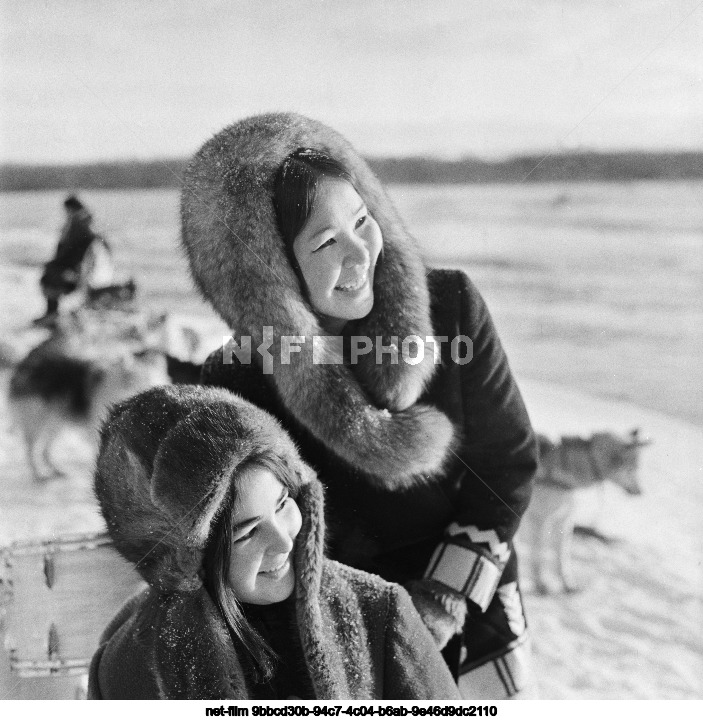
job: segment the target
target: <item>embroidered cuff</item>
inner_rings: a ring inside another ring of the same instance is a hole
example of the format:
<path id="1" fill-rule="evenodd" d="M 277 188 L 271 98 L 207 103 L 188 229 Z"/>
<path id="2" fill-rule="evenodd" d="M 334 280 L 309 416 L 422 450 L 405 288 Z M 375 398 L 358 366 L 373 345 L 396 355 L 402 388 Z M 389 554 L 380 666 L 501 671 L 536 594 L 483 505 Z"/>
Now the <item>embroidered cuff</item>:
<path id="1" fill-rule="evenodd" d="M 442 583 L 463 594 L 484 612 L 493 598 L 504 567 L 510 554 L 507 544 L 499 542 L 494 531 L 479 531 L 474 527 L 461 527 L 454 524 L 447 529 L 448 533 L 446 540 L 439 545 L 432 556 L 424 577 Z M 490 535 L 495 536 L 495 543 L 490 543 L 488 538 L 472 538 L 478 534 L 482 536 Z M 490 549 L 484 548 L 480 541 L 485 541 Z M 450 533 L 457 530 L 461 532 L 456 535 Z"/>

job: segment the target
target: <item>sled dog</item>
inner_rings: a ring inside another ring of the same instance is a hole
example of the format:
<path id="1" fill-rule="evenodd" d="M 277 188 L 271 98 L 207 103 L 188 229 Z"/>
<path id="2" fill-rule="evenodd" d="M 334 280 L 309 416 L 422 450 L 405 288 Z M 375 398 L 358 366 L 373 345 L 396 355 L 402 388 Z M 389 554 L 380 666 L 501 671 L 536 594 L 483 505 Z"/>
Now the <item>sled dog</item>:
<path id="1" fill-rule="evenodd" d="M 578 590 L 573 580 L 570 564 L 570 553 L 575 524 L 578 490 L 602 484 L 608 479 L 632 496 L 642 494 L 637 472 L 640 448 L 652 442 L 640 439 L 639 431 L 635 429 L 625 438 L 606 432 L 595 433 L 589 438 L 565 436 L 556 444 L 543 435 L 538 436 L 540 462 L 531 503 L 525 518 L 522 537 L 528 542 L 535 588 L 540 593 L 548 593 L 555 589 L 547 584 L 544 572 L 555 571 L 562 589 L 568 592 Z"/>
<path id="2" fill-rule="evenodd" d="M 144 350 L 136 353 L 124 348 L 116 348 L 112 356 L 104 353 L 95 357 L 82 357 L 65 353 L 63 346 L 47 341 L 31 351 L 15 368 L 11 377 L 8 397 L 10 414 L 14 425 L 23 434 L 29 464 L 34 478 L 39 481 L 63 475 L 52 459 L 51 451 L 54 441 L 67 426 L 76 426 L 82 429 L 95 445 L 100 421 L 110 405 L 152 386 L 169 382 L 164 354 L 153 350 Z"/>

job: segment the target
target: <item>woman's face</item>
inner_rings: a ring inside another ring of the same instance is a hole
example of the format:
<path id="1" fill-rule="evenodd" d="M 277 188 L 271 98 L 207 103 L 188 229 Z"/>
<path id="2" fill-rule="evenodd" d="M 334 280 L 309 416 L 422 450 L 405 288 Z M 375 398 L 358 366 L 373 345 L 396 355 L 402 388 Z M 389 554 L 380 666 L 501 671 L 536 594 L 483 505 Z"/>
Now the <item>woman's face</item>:
<path id="1" fill-rule="evenodd" d="M 288 495 L 288 491 L 269 470 L 259 465 L 251 465 L 242 472 L 239 479 L 237 499 L 233 515 L 233 530 L 228 581 L 237 599 L 243 602 L 264 605 L 282 601 L 289 597 L 293 590 L 295 582 L 292 552 L 295 539 L 301 528 L 301 514 L 294 500 Z"/>
<path id="2" fill-rule="evenodd" d="M 372 310 L 374 299 L 373 287 L 375 267 L 383 242 L 380 228 L 368 211 L 364 202 L 351 184 L 341 179 L 324 177 L 319 180 L 314 207 L 305 225 L 294 241 L 293 252 L 302 272 L 313 308 L 319 314 L 322 324 L 329 332 L 339 332 L 347 321 L 364 317 Z"/>

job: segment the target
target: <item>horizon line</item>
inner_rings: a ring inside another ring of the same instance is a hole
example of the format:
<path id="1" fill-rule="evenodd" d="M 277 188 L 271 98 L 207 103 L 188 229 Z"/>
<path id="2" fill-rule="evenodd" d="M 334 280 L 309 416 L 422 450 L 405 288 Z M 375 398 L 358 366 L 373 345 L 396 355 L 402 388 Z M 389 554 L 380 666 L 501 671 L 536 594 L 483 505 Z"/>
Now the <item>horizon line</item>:
<path id="1" fill-rule="evenodd" d="M 426 153 L 394 155 L 362 154 L 365 160 L 372 162 L 401 161 L 430 161 L 447 165 L 451 164 L 471 162 L 489 165 L 504 164 L 524 159 L 577 157 L 582 156 L 637 156 L 641 157 L 674 156 L 703 156 L 703 148 L 616 149 L 600 149 L 593 147 L 575 149 L 563 149 L 551 151 L 543 151 L 533 150 L 492 157 L 470 154 L 466 154 L 449 157 L 443 154 Z M 106 159 L 96 159 L 73 162 L 0 160 L 0 168 L 74 168 L 94 166 L 140 164 L 179 163 L 186 162 L 192 158 L 193 154 L 175 156 L 155 156 L 148 158 L 127 157 Z"/>

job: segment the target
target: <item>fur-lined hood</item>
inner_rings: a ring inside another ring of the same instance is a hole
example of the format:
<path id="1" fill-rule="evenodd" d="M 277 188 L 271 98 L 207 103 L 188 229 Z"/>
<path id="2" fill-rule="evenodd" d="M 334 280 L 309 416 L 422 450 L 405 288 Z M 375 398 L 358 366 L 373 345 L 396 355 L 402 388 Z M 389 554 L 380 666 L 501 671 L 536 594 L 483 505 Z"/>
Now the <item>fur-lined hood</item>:
<path id="1" fill-rule="evenodd" d="M 420 477 L 439 473 L 453 441 L 454 430 L 448 418 L 437 409 L 416 403 L 435 371 L 433 353 L 427 349 L 421 363 L 394 362 L 387 352 L 379 365 L 374 352 L 361 356 L 355 366 L 313 363 L 313 338 L 326 335 L 301 289 L 300 281 L 290 264 L 276 221 L 273 200 L 274 175 L 287 155 L 303 146 L 321 150 L 338 159 L 350 171 L 354 185 L 381 229 L 384 243 L 374 276 L 374 307 L 369 315 L 344 330 L 375 341 L 380 336 L 385 347 L 414 335 L 424 340 L 433 335 L 425 268 L 414 242 L 401 223 L 387 195 L 367 164 L 340 135 L 318 122 L 290 113 L 253 116 L 222 130 L 200 149 L 186 171 L 182 197 L 182 239 L 197 287 L 239 337 L 250 335 L 252 350 L 265 341 L 264 327 L 271 326 L 273 335 L 271 347 L 273 382 L 284 405 L 303 426 L 350 464 L 373 477 L 382 487 L 390 489 L 409 487 Z M 281 336 L 304 336 L 303 352 L 290 354 L 290 363 L 281 363 Z M 324 347 L 330 360 L 335 354 L 323 339 L 315 352 Z"/>
<path id="2" fill-rule="evenodd" d="M 258 456 L 275 457 L 289 469 L 294 487 L 289 490 L 298 505 L 303 520 L 294 551 L 296 611 L 308 657 L 318 658 L 317 692 L 331 693 L 327 663 L 320 645 L 322 623 L 318 599 L 322 573 L 324 544 L 323 494 L 314 472 L 300 460 L 295 446 L 273 417 L 228 391 L 189 386 L 167 386 L 150 389 L 116 406 L 102 429 L 101 445 L 95 477 L 95 492 L 115 546 L 122 556 L 132 563 L 153 589 L 142 601 L 148 626 L 157 633 L 153 648 L 152 669 L 166 698 L 247 698 L 245 677 L 223 620 L 203 582 L 203 554 L 215 519 L 222 507 L 237 469 Z"/>
<path id="3" fill-rule="evenodd" d="M 294 547 L 296 625 L 315 698 L 456 698 L 458 691 L 431 638 L 403 590 L 378 578 L 324 559 L 323 494 L 314 473 L 300 459 L 291 440 L 272 417 L 229 391 L 182 386 L 153 388 L 116 406 L 103 429 L 94 487 L 110 533 L 119 552 L 136 567 L 152 587 L 130 600 L 106 629 L 90 667 L 89 698 L 249 699 L 249 681 L 222 615 L 202 581 L 203 554 L 214 519 L 221 508 L 237 469 L 255 457 L 268 456 L 287 466 L 293 477 L 290 493 L 300 509 L 303 522 Z"/>
<path id="4" fill-rule="evenodd" d="M 94 483 L 95 492 L 110 534 L 118 551 L 135 567 L 148 583 L 162 593 L 193 593 L 202 586 L 203 555 L 214 520 L 223 506 L 237 469 L 256 457 L 275 457 L 287 468 L 294 484 L 291 494 L 307 516 L 315 516 L 316 534 L 323 534 L 321 489 L 313 471 L 302 462 L 292 441 L 273 417 L 229 391 L 191 386 L 164 386 L 150 389 L 117 405 L 103 427 Z M 322 555 L 322 542 L 313 554 Z"/>

